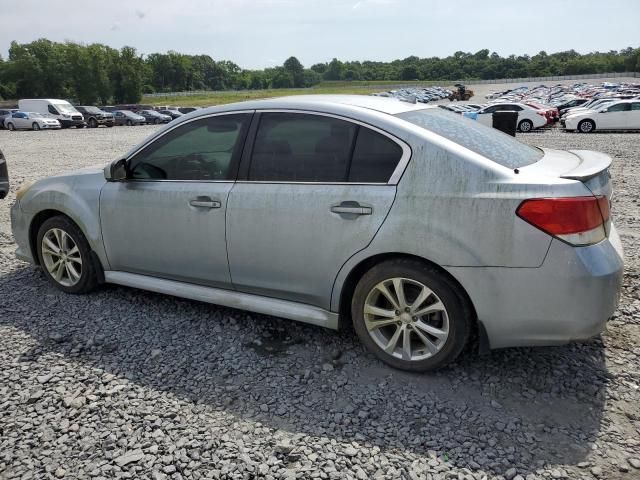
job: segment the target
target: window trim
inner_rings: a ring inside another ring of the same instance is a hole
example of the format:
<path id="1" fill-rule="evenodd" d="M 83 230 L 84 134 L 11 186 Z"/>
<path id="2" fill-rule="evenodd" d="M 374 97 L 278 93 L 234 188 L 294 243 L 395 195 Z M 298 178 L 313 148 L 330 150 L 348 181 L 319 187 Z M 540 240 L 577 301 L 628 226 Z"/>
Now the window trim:
<path id="1" fill-rule="evenodd" d="M 249 123 L 242 141 L 242 147 L 238 156 L 235 162 L 232 160 L 230 167 L 234 172 L 231 176 L 235 178 L 220 180 L 190 180 L 168 179 L 139 179 L 127 178 L 126 182 L 163 182 L 198 183 L 235 183 L 237 180 L 239 168 L 243 155 L 247 140 L 248 140 L 253 118 L 249 118 Z M 235 111 L 216 112 L 192 118 L 174 125 L 155 136 L 154 136 L 126 157 L 127 171 L 129 171 L 129 164 L 133 157 L 150 145 L 175 129 L 192 122 L 218 116 L 240 114 L 249 114 L 255 116 L 255 110 L 239 110 Z"/>
<path id="2" fill-rule="evenodd" d="M 249 132 L 245 142 L 245 149 L 241 158 L 241 163 L 238 177 L 235 183 L 252 184 L 289 184 L 312 185 L 374 185 L 378 186 L 397 185 L 401 178 L 410 160 L 412 152 L 410 146 L 405 142 L 381 128 L 353 118 L 343 116 L 336 114 L 311 110 L 286 108 L 255 109 L 256 114 L 249 129 Z M 388 138 L 400 146 L 402 150 L 402 155 L 396 167 L 387 182 L 350 182 L 346 181 L 338 182 L 287 181 L 273 181 L 249 180 L 248 177 L 253 149 L 259 126 L 260 117 L 262 113 L 286 113 L 303 114 L 321 116 L 333 118 L 351 123 L 363 127 L 368 128 Z"/>

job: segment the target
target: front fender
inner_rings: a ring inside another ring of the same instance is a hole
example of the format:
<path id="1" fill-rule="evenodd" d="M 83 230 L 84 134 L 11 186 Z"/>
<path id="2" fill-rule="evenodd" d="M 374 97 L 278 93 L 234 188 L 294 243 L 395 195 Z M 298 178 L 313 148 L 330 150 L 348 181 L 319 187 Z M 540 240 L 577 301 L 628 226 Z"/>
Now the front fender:
<path id="1" fill-rule="evenodd" d="M 106 270 L 109 266 L 102 239 L 99 216 L 99 202 L 101 189 L 106 182 L 101 170 L 96 173 L 76 175 L 67 175 L 40 180 L 27 191 L 19 203 L 30 227 L 36 215 L 47 210 L 53 210 L 58 211 L 72 219 L 78 226 L 84 234 L 91 248 L 97 255 Z"/>

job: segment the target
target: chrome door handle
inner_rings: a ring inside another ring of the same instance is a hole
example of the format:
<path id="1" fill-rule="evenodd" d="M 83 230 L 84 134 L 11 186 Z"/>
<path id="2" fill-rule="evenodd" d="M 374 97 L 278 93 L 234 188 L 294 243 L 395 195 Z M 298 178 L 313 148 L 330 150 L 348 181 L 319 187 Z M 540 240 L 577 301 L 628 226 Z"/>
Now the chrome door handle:
<path id="1" fill-rule="evenodd" d="M 344 202 L 339 205 L 335 205 L 330 209 L 334 213 L 352 215 L 370 215 L 373 213 L 373 209 L 370 207 L 365 207 L 355 202 Z"/>
<path id="2" fill-rule="evenodd" d="M 207 208 L 212 209 L 217 208 L 221 208 L 221 202 L 209 199 L 193 199 L 189 201 L 189 204 L 194 207 L 203 208 Z"/>

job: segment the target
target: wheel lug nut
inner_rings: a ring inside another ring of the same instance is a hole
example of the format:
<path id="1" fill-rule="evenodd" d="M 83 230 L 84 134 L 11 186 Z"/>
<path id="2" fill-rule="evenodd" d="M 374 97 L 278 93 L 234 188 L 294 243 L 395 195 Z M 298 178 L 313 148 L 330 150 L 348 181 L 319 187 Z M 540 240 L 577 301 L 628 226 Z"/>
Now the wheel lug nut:
<path id="1" fill-rule="evenodd" d="M 405 307 L 405 312 L 409 312 L 410 310 L 410 308 L 409 307 Z"/>
<path id="2" fill-rule="evenodd" d="M 395 315 L 400 315 L 401 314 L 400 310 L 396 310 L 395 313 Z"/>
<path id="3" fill-rule="evenodd" d="M 399 321 L 397 322 L 396 322 L 398 326 L 401 326 L 403 324 L 401 323 L 403 322 Z"/>

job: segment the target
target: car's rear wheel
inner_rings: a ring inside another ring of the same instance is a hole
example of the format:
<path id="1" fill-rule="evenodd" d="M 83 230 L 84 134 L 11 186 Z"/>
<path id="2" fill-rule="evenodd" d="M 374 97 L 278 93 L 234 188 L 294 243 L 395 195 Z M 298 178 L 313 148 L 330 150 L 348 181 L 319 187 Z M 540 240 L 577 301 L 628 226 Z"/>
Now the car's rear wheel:
<path id="1" fill-rule="evenodd" d="M 32 129 L 35 131 L 40 130 L 40 127 L 38 123 L 36 122 L 35 121 L 32 125 Z"/>
<path id="2" fill-rule="evenodd" d="M 395 259 L 378 264 L 362 276 L 356 287 L 352 301 L 352 317 L 355 330 L 366 348 L 387 364 L 400 369 L 412 371 L 425 371 L 441 367 L 457 358 L 467 343 L 471 327 L 471 313 L 454 282 L 436 269 L 413 259 Z"/>
<path id="3" fill-rule="evenodd" d="M 578 130 L 583 133 L 590 133 L 594 131 L 595 129 L 595 123 L 591 120 L 584 120 L 580 122 L 578 126 Z"/>
<path id="4" fill-rule="evenodd" d="M 530 132 L 533 128 L 533 123 L 529 120 L 526 119 L 521 121 L 518 125 L 518 130 L 521 132 L 525 132 L 523 133 Z"/>
<path id="5" fill-rule="evenodd" d="M 88 124 L 89 128 L 97 128 L 98 126 L 97 120 L 93 118 L 90 118 Z"/>
<path id="6" fill-rule="evenodd" d="M 45 221 L 41 226 L 37 235 L 37 246 L 40 263 L 48 279 L 58 288 L 68 293 L 85 293 L 94 289 L 97 284 L 96 270 L 91 258 L 91 249 L 81 230 L 66 216 L 56 216 Z"/>
<path id="7" fill-rule="evenodd" d="M 11 124 L 10 122 L 6 124 L 7 128 L 10 131 L 14 131 L 15 129 L 15 127 L 12 122 Z"/>

